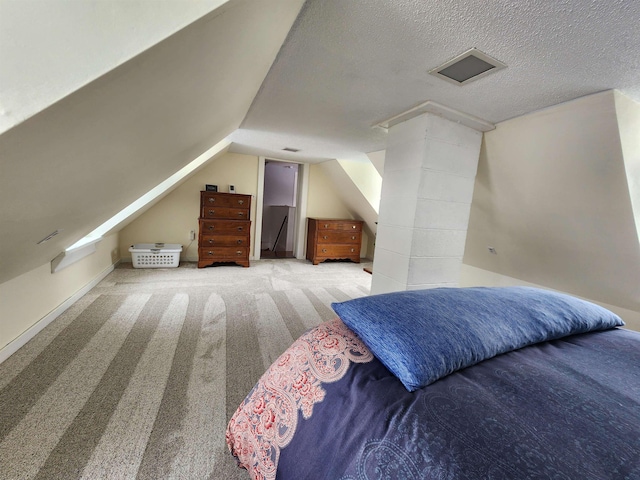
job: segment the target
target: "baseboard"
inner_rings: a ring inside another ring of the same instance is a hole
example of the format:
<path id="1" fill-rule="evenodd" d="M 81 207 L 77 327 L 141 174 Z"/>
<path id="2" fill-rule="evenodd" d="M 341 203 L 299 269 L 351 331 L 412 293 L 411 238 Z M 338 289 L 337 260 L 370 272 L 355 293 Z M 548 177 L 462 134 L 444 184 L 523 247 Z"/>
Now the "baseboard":
<path id="1" fill-rule="evenodd" d="M 44 317 L 38 321 L 23 333 L 0 350 L 0 364 L 6 360 L 54 320 L 70 307 L 78 300 L 88 292 L 110 273 L 114 270 L 115 266 L 120 262 L 118 261 L 104 270 L 87 284 L 66 300 Z"/>

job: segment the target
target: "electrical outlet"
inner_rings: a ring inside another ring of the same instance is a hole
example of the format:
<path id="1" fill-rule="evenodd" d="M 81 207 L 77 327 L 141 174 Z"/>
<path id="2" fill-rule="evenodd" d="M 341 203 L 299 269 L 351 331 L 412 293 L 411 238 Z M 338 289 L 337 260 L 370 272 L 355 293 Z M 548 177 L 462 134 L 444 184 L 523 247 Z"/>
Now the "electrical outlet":
<path id="1" fill-rule="evenodd" d="M 191 241 L 195 240 L 195 231 L 193 230 L 191 230 L 189 234 L 189 240 Z"/>

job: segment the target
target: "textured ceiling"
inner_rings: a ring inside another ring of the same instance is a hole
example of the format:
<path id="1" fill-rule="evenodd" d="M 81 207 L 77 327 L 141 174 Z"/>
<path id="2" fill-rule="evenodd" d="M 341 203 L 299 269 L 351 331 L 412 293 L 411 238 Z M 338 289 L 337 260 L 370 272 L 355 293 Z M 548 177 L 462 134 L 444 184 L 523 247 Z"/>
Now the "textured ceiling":
<path id="1" fill-rule="evenodd" d="M 398 0 L 383 2 L 375 0 L 308 0 L 281 50 L 239 131 L 234 134 L 234 151 L 275 156 L 279 158 L 314 162 L 330 158 L 365 158 L 364 153 L 385 149 L 385 131 L 372 126 L 427 100 L 431 100 L 494 123 L 602 90 L 616 89 L 640 103 L 640 2 L 615 0 L 586 2 L 582 0 L 489 2 L 485 0 L 450 1 Z M 474 46 L 504 63 L 507 68 L 462 87 L 454 85 L 429 75 L 427 71 Z M 296 155 L 281 151 L 286 146 L 301 149 Z"/>

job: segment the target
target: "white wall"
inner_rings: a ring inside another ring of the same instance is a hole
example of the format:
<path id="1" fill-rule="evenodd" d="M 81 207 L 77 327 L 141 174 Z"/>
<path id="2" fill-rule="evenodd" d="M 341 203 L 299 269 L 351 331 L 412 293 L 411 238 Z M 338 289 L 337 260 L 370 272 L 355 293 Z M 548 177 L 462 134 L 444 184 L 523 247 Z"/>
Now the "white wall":
<path id="1" fill-rule="evenodd" d="M 382 188 L 382 176 L 371 162 L 338 159 L 337 162 L 343 169 L 360 192 L 369 203 L 375 212 L 379 214 Z"/>
<path id="2" fill-rule="evenodd" d="M 375 237 L 378 214 L 369 201 L 358 187 L 338 160 L 330 160 L 312 166 L 317 180 L 322 179 L 323 187 L 313 186 L 322 189 L 318 194 L 323 196 L 322 205 L 328 208 L 331 204 L 328 199 L 335 199 L 335 202 L 341 204 L 341 208 L 346 213 L 342 215 L 323 215 L 327 218 L 343 218 L 364 220 L 363 239 L 361 250 L 361 257 L 372 259 L 374 254 Z M 307 216 L 321 218 L 324 216 L 311 213 Z M 316 195 L 310 188 L 309 196 Z M 371 168 L 375 173 L 375 168 Z"/>
<path id="3" fill-rule="evenodd" d="M 200 215 L 200 191 L 204 190 L 206 184 L 216 184 L 219 192 L 227 192 L 230 184 L 235 185 L 236 193 L 252 195 L 251 216 L 251 237 L 254 238 L 255 230 L 255 222 L 258 162 L 258 157 L 248 155 L 225 153 L 211 161 L 186 180 L 178 187 L 120 231 L 120 250 L 123 259 L 130 260 L 131 255 L 128 249 L 132 244 L 163 242 L 183 245 L 182 260 L 198 261 L 198 219 Z M 192 230 L 197 233 L 194 241 L 189 241 L 189 234 Z M 253 256 L 253 241 L 250 248 Z"/>
<path id="4" fill-rule="evenodd" d="M 619 127 L 621 147 L 623 154 L 625 168 L 634 215 L 637 233 L 640 242 L 640 104 L 615 91 L 615 104 Z"/>
<path id="5" fill-rule="evenodd" d="M 118 249 L 118 234 L 111 234 L 97 244 L 96 252 L 59 272 L 52 274 L 50 262 L 41 266 L 0 285 L 0 361 L 4 360 L 3 355 L 10 344 L 31 328 L 38 328 L 37 323 L 60 307 L 78 292 L 110 271 L 119 258 Z M 48 317 L 44 323 L 53 319 Z"/>
<path id="6" fill-rule="evenodd" d="M 295 206 L 297 178 L 297 165 L 286 164 L 272 161 L 268 161 L 265 165 L 264 179 L 265 179 L 263 206 Z"/>
<path id="7" fill-rule="evenodd" d="M 386 150 L 382 150 L 380 151 L 370 152 L 366 154 L 380 175 L 382 176 L 384 172 L 384 166 L 385 160 Z"/>
<path id="8" fill-rule="evenodd" d="M 353 219 L 352 214 L 340 197 L 335 185 L 325 171 L 324 164 L 310 164 L 307 216 L 317 218 L 344 218 Z"/>
<path id="9" fill-rule="evenodd" d="M 640 311 L 640 250 L 620 140 L 620 122 L 626 121 L 617 116 L 614 93 L 610 91 L 579 99 L 498 124 L 496 130 L 485 133 L 475 186 L 464 258 L 464 263 L 481 269 L 634 311 Z M 489 254 L 488 246 L 494 247 L 498 255 Z"/>
<path id="10" fill-rule="evenodd" d="M 526 286 L 546 289 L 550 289 L 544 286 L 535 284 L 489 271 L 463 264 L 460 277 L 460 287 L 467 287 L 482 286 L 493 287 L 522 286 Z M 583 299 L 596 303 L 612 311 L 621 317 L 625 322 L 626 328 L 640 332 L 640 312 L 626 309 L 613 305 L 608 304 L 603 302 L 599 302 L 583 297 Z"/>

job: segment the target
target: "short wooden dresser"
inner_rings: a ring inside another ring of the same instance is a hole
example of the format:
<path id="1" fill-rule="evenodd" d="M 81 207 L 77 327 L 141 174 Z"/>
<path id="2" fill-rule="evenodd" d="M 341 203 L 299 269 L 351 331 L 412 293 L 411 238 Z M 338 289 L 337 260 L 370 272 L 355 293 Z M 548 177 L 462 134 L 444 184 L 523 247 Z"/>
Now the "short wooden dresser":
<path id="1" fill-rule="evenodd" d="M 201 191 L 198 246 L 198 269 L 217 263 L 233 262 L 245 267 L 249 267 L 250 235 L 251 222 L 250 218 L 251 196 L 247 195 L 217 192 Z"/>
<path id="2" fill-rule="evenodd" d="M 307 245 L 307 249 L 306 258 L 311 261 L 314 265 L 329 259 L 348 259 L 360 264 L 360 257 L 363 222 L 358 220 L 308 218 Z"/>

